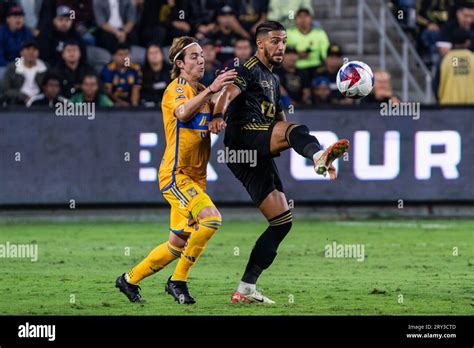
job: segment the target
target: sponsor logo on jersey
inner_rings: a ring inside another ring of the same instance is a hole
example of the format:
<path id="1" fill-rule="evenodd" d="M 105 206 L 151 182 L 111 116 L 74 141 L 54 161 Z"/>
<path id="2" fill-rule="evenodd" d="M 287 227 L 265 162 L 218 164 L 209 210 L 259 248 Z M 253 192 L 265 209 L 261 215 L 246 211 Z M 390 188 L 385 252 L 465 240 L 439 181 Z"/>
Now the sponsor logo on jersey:
<path id="1" fill-rule="evenodd" d="M 198 195 L 198 193 L 195 189 L 195 188 L 192 187 L 186 190 L 188 191 L 186 191 L 189 195 L 192 199 L 193 198 Z"/>
<path id="2" fill-rule="evenodd" d="M 246 80 L 239 76 L 236 76 L 234 80 L 234 83 L 243 87 L 247 86 L 246 85 Z"/>

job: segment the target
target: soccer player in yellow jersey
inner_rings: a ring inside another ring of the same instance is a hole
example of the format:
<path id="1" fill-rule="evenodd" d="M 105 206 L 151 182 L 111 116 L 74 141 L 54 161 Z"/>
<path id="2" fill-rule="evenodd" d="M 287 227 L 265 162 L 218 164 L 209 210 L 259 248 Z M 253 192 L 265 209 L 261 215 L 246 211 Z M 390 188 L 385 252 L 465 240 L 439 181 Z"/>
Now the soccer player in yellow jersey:
<path id="1" fill-rule="evenodd" d="M 173 63 L 172 80 L 163 94 L 162 107 L 166 147 L 159 171 L 159 184 L 161 192 L 171 206 L 170 221 L 170 235 L 168 241 L 156 247 L 147 257 L 131 270 L 117 278 L 116 285 L 128 298 L 132 302 L 142 302 L 138 284 L 144 278 L 160 270 L 177 258 L 179 259 L 173 274 L 168 280 L 165 289 L 175 300 L 182 304 L 192 304 L 196 302 L 189 292 L 187 285 L 188 274 L 191 268 L 197 261 L 209 240 L 221 225 L 221 215 L 205 191 L 206 185 L 206 169 L 210 154 L 210 137 L 207 125 L 211 119 L 211 96 L 232 83 L 237 73 L 233 70 L 225 71 L 217 76 L 213 83 L 207 88 L 198 82 L 204 75 L 204 65 L 203 50 L 194 38 L 186 37 L 174 38 L 169 54 L 169 59 Z"/>

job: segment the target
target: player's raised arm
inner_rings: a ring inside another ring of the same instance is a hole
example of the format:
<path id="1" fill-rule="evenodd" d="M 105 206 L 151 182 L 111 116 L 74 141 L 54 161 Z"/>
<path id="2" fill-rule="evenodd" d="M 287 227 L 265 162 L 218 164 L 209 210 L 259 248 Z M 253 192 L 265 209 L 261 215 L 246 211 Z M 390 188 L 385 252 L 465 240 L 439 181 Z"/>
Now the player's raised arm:
<path id="1" fill-rule="evenodd" d="M 224 119 L 224 116 L 230 103 L 241 93 L 240 89 L 234 85 L 231 85 L 224 87 L 220 93 L 218 93 L 214 99 L 213 118 L 211 122 L 209 122 L 209 132 L 217 134 L 221 131 L 226 127 L 226 123 Z"/>
<path id="2" fill-rule="evenodd" d="M 199 110 L 202 105 L 206 102 L 212 97 L 213 93 L 217 93 L 227 86 L 231 84 L 237 74 L 234 70 L 229 70 L 219 75 L 210 86 L 205 89 L 195 97 L 188 100 L 184 103 L 180 105 L 174 110 L 174 114 L 180 121 L 185 122 L 189 121 Z"/>

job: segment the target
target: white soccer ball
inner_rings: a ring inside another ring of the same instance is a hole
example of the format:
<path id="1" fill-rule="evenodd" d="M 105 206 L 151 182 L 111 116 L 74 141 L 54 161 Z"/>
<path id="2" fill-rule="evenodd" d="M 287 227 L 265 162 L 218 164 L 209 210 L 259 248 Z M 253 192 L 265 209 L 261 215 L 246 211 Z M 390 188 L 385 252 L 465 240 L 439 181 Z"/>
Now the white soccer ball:
<path id="1" fill-rule="evenodd" d="M 360 61 L 350 61 L 343 65 L 338 72 L 336 81 L 339 91 L 346 97 L 357 99 L 367 96 L 372 90 L 374 83 L 374 77 L 371 68 L 366 64 Z"/>

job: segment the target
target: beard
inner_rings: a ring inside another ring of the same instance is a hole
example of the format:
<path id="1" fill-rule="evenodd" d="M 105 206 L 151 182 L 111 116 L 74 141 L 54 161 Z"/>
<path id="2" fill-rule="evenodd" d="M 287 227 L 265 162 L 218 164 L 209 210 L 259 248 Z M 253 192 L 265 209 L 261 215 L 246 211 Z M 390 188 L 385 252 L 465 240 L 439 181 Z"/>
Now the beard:
<path id="1" fill-rule="evenodd" d="M 279 62 L 274 60 L 272 56 L 271 56 L 269 52 L 265 47 L 264 49 L 264 53 L 265 57 L 268 61 L 268 62 L 274 66 L 278 66 L 277 67 L 281 65 L 283 61 L 283 59 L 281 61 Z M 282 55 L 282 59 L 283 57 Z"/>

